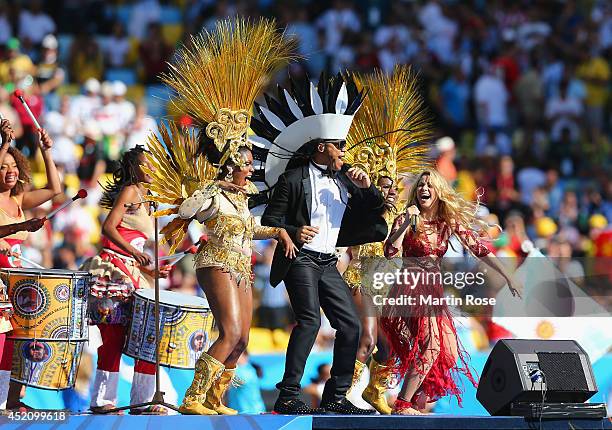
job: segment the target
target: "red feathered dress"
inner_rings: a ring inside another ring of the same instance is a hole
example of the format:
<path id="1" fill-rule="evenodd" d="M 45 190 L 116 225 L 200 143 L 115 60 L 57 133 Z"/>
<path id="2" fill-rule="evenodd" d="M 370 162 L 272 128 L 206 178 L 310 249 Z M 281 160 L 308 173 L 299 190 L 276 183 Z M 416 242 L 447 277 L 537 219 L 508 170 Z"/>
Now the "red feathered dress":
<path id="1" fill-rule="evenodd" d="M 407 230 L 400 249 L 395 248 L 388 240 L 385 244 L 385 257 L 392 258 L 403 257 L 403 273 L 420 273 L 418 278 L 404 278 L 391 288 L 388 298 L 404 297 L 404 303 L 411 299 L 410 305 L 387 305 L 383 307 L 381 324 L 391 346 L 391 357 L 389 362 L 400 377 L 404 377 L 408 371 L 419 372 L 424 379 L 411 402 L 416 403 L 417 396 L 424 394 L 428 403 L 448 395 L 455 395 L 461 405 L 461 391 L 456 382 L 457 373 L 464 373 L 475 386 L 476 383 L 467 365 L 468 354 L 462 348 L 456 336 L 456 329 L 448 305 L 444 303 L 434 304 L 436 300 L 444 297 L 444 292 L 440 267 L 441 259 L 447 250 L 450 236 L 456 234 L 464 246 L 468 247 L 475 256 L 480 257 L 487 255 L 490 251 L 478 238 L 475 232 L 458 226 L 451 227 L 441 220 L 431 222 L 425 221 L 426 227 L 437 233 L 437 244 L 430 243 L 427 236 Z M 405 215 L 400 215 L 395 219 L 389 238 L 404 224 Z M 439 353 L 431 354 L 431 335 L 435 344 L 439 345 Z M 423 364 L 428 361 L 425 352 L 433 362 L 430 367 Z M 439 336 L 445 332 L 448 336 Z"/>

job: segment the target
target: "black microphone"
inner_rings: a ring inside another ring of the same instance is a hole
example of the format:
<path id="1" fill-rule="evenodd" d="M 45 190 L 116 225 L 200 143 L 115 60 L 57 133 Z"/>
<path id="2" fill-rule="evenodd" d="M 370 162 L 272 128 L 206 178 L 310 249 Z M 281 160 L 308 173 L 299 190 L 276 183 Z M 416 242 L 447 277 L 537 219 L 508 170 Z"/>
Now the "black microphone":
<path id="1" fill-rule="evenodd" d="M 417 219 L 417 215 L 415 214 L 411 215 L 410 216 L 410 225 L 412 229 L 413 233 L 416 233 Z"/>

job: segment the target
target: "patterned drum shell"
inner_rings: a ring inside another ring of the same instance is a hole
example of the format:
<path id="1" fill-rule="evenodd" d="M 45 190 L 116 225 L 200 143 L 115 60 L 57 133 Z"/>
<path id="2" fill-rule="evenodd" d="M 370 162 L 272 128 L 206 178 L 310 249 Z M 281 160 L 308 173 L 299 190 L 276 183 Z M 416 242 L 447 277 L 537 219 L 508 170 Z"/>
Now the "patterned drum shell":
<path id="1" fill-rule="evenodd" d="M 83 349 L 86 341 L 82 340 L 75 341 L 67 340 L 34 340 L 16 339 L 12 366 L 11 379 L 29 386 L 51 390 L 61 390 L 74 387 L 77 373 Z"/>
<path id="2" fill-rule="evenodd" d="M 172 292 L 160 291 L 160 362 L 163 366 L 187 369 L 194 369 L 196 361 L 202 352 L 208 349 L 214 324 L 214 319 L 210 310 L 207 300 L 203 298 Z M 135 292 L 131 323 L 125 347 L 124 353 L 134 358 L 151 362 L 155 362 L 155 340 L 154 289 L 142 289 Z"/>
<path id="3" fill-rule="evenodd" d="M 11 319 L 13 330 L 10 337 L 16 339 L 28 339 L 51 340 L 59 339 L 82 340 L 88 340 L 87 311 L 87 300 L 93 279 L 89 272 L 48 269 L 26 269 L 8 268 L 0 270 L 0 275 L 7 286 L 10 299 L 14 309 L 14 314 Z"/>

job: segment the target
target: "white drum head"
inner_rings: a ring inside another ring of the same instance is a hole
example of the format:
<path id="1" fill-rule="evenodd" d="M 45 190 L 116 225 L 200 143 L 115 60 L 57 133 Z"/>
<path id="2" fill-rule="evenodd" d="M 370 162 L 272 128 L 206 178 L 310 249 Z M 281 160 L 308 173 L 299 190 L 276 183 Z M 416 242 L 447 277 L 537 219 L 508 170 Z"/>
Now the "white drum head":
<path id="1" fill-rule="evenodd" d="M 164 304 L 182 308 L 205 309 L 210 309 L 207 300 L 198 296 L 189 295 L 170 291 L 161 290 L 159 295 L 160 299 L 160 304 Z M 134 295 L 145 300 L 153 302 L 155 301 L 155 291 L 151 288 L 144 288 L 136 291 Z"/>
<path id="2" fill-rule="evenodd" d="M 89 272 L 85 271 L 74 271 L 62 269 L 47 269 L 25 268 L 1 268 L 0 272 L 5 273 L 11 274 L 45 278 L 80 278 L 90 276 Z"/>

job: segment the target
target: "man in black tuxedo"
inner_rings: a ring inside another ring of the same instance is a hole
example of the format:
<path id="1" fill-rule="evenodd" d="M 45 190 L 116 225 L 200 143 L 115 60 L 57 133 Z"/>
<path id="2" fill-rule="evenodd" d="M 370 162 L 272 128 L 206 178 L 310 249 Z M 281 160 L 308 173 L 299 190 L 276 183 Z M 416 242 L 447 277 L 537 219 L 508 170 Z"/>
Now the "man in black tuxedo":
<path id="1" fill-rule="evenodd" d="M 385 200 L 363 170 L 343 164 L 345 140 L 316 139 L 307 144 L 312 154 L 302 166 L 288 170 L 280 176 L 261 221 L 263 225 L 285 228 L 301 251 L 293 261 L 286 258 L 278 246 L 273 259 L 270 280 L 273 287 L 283 280 L 288 292 L 297 323 L 291 334 L 287 351 L 284 378 L 276 387 L 281 391 L 273 411 L 285 414 L 310 414 L 324 412 L 348 414 L 369 414 L 375 412 L 354 407 L 345 397 L 351 383 L 360 333 L 360 319 L 348 287 L 337 270 L 335 248 L 386 240 L 387 224 L 382 216 Z M 320 308 L 324 311 L 332 326 L 337 330 L 330 378 L 325 386 L 320 408 L 312 409 L 299 400 L 300 384 L 307 358 L 314 344 L 321 323 Z"/>

